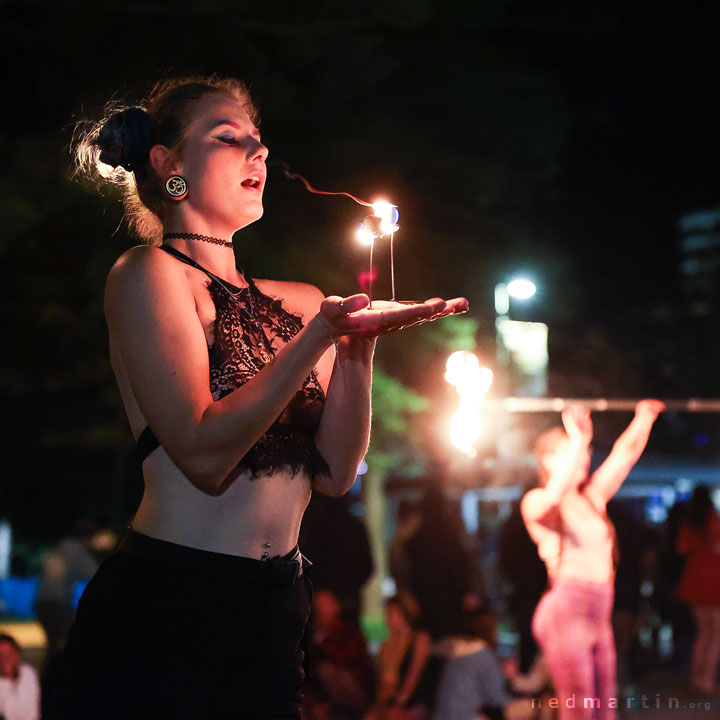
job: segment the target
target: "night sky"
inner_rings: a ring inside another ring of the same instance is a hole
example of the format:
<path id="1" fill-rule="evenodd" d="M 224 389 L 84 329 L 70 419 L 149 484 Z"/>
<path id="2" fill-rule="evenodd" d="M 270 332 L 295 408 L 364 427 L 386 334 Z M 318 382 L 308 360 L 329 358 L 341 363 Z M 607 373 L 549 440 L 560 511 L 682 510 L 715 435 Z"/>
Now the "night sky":
<path id="1" fill-rule="evenodd" d="M 564 318 L 571 300 L 571 322 L 616 325 L 619 313 L 633 304 L 675 300 L 677 218 L 682 212 L 717 203 L 720 162 L 717 102 L 717 12 L 691 2 L 669 11 L 649 3 L 493 2 L 408 2 L 271 4 L 271 9 L 240 3 L 107 4 L 71 2 L 59 3 L 5 3 L 3 10 L 5 108 L 2 121 L 3 149 L 17 164 L 40 134 L 45 152 L 63 153 L 63 144 L 48 148 L 55 136 L 66 142 L 75 120 L 94 113 L 114 93 L 136 99 L 160 73 L 215 70 L 240 76 L 250 84 L 262 112 L 264 134 L 273 159 L 286 161 L 318 186 L 370 196 L 386 191 L 401 207 L 403 231 L 398 241 L 412 255 L 403 273 L 409 293 L 422 288 L 469 294 L 476 303 L 487 303 L 489 285 L 517 267 L 532 269 L 543 292 L 541 316 Z M 343 244 L 359 210 L 345 201 L 310 197 L 278 175 L 269 186 L 266 218 L 252 231 L 274 246 L 308 242 L 308 235 L 333 235 L 331 250 L 342 267 L 355 260 L 356 248 Z M 435 283 L 423 272 L 430 266 L 438 275 Z M 12 166 L 2 180 L 13 182 Z M 110 202 L 104 210 L 118 214 Z"/>
<path id="2" fill-rule="evenodd" d="M 347 191 L 370 199 L 383 194 L 401 206 L 397 278 L 402 298 L 466 294 L 485 340 L 492 338 L 492 292 L 494 284 L 523 269 L 541 289 L 534 304 L 517 315 L 550 324 L 552 364 L 587 375 L 599 366 L 586 341 L 622 359 L 598 391 L 619 394 L 637 388 L 654 395 L 716 393 L 711 367 L 697 374 L 662 374 L 653 317 L 681 314 L 678 279 L 677 218 L 685 212 L 719 203 L 718 12 L 705 3 L 685 2 L 666 9 L 658 3 L 394 0 L 390 2 L 236 2 L 110 3 L 69 0 L 63 2 L 5 2 L 1 7 L 3 110 L 0 119 L 0 171 L 2 315 L 16 341 L 3 351 L 0 389 L 16 417 L 47 439 L 59 428 L 118 412 L 107 361 L 101 302 L 105 272 L 130 243 L 112 192 L 102 197 L 71 177 L 70 141 L 76 121 L 96 117 L 113 94 L 135 102 L 162 75 L 215 71 L 245 79 L 261 109 L 263 139 L 273 160 L 282 160 L 322 189 Z M 238 261 L 255 275 L 312 281 L 328 293 L 353 293 L 366 256 L 351 234 L 364 212 L 349 200 L 311 196 L 275 168 L 270 171 L 265 218 L 236 236 Z M 680 335 L 663 352 L 677 355 Z M 17 429 L 10 442 L 29 442 Z"/>

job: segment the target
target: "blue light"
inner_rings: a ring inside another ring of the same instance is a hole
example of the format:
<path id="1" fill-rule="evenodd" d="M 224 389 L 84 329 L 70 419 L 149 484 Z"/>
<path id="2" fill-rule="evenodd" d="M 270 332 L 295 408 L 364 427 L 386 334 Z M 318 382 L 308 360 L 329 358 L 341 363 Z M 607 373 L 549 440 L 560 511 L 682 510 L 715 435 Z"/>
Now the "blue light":
<path id="1" fill-rule="evenodd" d="M 695 446 L 699 448 L 703 448 L 707 446 L 708 442 L 708 434 L 704 432 L 700 432 L 695 435 L 694 442 Z"/>
<path id="2" fill-rule="evenodd" d="M 653 524 L 659 524 L 665 521 L 668 515 L 667 510 L 661 498 L 653 494 L 647 501 L 645 509 L 645 516 L 648 521 Z"/>
<path id="3" fill-rule="evenodd" d="M 0 581 L 0 605 L 5 613 L 19 617 L 32 617 L 34 613 L 34 604 L 39 584 L 39 576 L 21 577 L 11 576 Z"/>

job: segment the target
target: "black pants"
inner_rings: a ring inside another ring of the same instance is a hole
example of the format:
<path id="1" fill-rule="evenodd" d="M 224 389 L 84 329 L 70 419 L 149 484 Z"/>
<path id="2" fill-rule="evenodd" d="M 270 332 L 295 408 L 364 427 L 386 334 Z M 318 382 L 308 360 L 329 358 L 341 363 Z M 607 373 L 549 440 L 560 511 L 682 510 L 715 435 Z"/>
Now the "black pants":
<path id="1" fill-rule="evenodd" d="M 310 563 L 295 551 L 263 561 L 183 547 L 129 530 L 114 552 L 102 565 L 83 593 L 63 658 L 61 685 L 51 702 L 51 711 L 46 720 L 142 720 L 286 719 L 299 720 L 303 676 L 301 647 L 313 592 L 307 572 Z"/>

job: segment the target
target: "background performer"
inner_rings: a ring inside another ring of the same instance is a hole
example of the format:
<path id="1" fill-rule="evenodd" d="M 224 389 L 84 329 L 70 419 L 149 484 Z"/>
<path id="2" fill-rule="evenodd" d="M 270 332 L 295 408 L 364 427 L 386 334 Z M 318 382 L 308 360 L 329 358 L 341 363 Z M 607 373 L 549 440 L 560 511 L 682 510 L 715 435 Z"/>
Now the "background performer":
<path id="1" fill-rule="evenodd" d="M 548 664 L 560 705 L 559 720 L 586 719 L 608 720 L 616 716 L 609 700 L 617 697 L 616 656 L 611 619 L 614 591 L 614 568 L 617 558 L 615 530 L 607 516 L 606 507 L 644 451 L 653 423 L 665 406 L 657 400 L 645 400 L 638 403 L 633 421 L 615 443 L 606 461 L 589 477 L 593 428 L 589 410 L 575 406 L 562 413 L 564 428 L 556 427 L 542 434 L 535 445 L 540 486 L 529 491 L 522 500 L 521 509 L 527 527 L 548 570 L 549 588 L 538 605 L 533 620 L 533 631 Z M 584 709 L 585 698 L 599 699 L 600 707 L 594 710 Z"/>

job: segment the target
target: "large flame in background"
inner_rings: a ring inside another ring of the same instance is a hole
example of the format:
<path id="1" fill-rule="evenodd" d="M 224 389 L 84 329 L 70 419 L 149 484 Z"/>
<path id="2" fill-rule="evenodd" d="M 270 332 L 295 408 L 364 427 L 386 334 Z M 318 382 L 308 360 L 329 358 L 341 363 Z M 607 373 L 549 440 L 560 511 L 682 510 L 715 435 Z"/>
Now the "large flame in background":
<path id="1" fill-rule="evenodd" d="M 452 444 L 469 457 L 474 457 L 476 453 L 475 445 L 482 431 L 482 406 L 487 393 L 492 383 L 493 375 L 492 370 L 480 366 L 479 359 L 474 353 L 467 351 L 458 351 L 451 354 L 447 359 L 445 378 L 447 382 L 456 388 L 460 397 L 459 406 L 450 423 L 450 439 Z"/>

